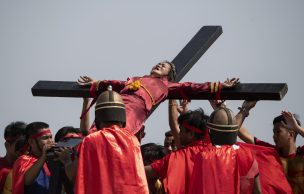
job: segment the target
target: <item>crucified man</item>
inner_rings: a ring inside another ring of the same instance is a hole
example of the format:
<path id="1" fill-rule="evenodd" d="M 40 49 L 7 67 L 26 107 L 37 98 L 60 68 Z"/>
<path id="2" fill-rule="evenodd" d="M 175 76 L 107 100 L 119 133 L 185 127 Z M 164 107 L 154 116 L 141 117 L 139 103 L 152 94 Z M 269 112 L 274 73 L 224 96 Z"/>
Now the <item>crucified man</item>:
<path id="1" fill-rule="evenodd" d="M 152 108 L 165 100 L 169 97 L 177 94 L 181 95 L 186 99 L 191 99 L 192 96 L 199 93 L 213 93 L 219 97 L 222 89 L 231 88 L 235 87 L 239 82 L 239 78 L 228 79 L 222 83 L 220 82 L 215 82 L 195 83 L 191 82 L 175 83 L 174 81 L 176 73 L 175 66 L 174 64 L 168 61 L 162 61 L 155 65 L 152 69 L 149 75 L 138 77 L 131 77 L 126 80 L 128 81 L 110 80 L 95 80 L 87 76 L 81 76 L 78 80 L 78 84 L 82 86 L 86 86 L 90 87 L 90 91 L 91 97 L 97 97 L 102 92 L 106 90 L 109 85 L 113 86 L 113 90 L 121 94 L 121 95 L 126 107 L 126 113 L 127 117 L 126 127 L 132 134 L 136 134 L 139 131 L 146 120 Z"/>

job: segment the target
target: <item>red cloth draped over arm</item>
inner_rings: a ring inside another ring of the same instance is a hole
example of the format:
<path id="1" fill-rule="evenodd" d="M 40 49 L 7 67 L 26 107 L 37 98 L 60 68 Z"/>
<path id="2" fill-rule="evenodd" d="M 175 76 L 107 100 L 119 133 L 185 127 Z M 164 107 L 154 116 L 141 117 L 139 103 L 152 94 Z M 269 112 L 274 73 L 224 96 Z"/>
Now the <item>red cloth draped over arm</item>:
<path id="1" fill-rule="evenodd" d="M 15 162 L 13 168 L 12 183 L 13 187 L 12 190 L 12 194 L 23 194 L 24 192 L 24 185 L 25 187 L 24 180 L 24 176 L 26 172 L 37 160 L 37 158 L 29 155 L 21 155 Z M 44 171 L 45 171 L 46 175 L 50 176 L 50 173 L 47 167 L 46 162 L 43 167 Z"/>
<path id="2" fill-rule="evenodd" d="M 263 194 L 271 194 L 275 193 L 286 194 L 291 194 L 292 190 L 285 176 L 282 165 L 280 159 L 280 158 L 277 152 L 274 148 L 249 144 L 242 143 L 238 143 L 238 144 L 251 149 L 251 150 L 255 155 L 258 162 L 260 175 L 260 181 Z"/>

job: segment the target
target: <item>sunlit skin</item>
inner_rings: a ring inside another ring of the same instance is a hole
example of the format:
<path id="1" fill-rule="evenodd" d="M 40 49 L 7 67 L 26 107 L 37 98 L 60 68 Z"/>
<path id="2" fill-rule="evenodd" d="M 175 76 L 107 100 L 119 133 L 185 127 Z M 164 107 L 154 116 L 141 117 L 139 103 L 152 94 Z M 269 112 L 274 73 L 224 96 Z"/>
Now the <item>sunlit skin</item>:
<path id="1" fill-rule="evenodd" d="M 164 144 L 165 152 L 168 153 L 172 152 L 172 151 L 176 150 L 176 146 L 174 141 L 174 137 L 172 136 L 168 136 L 170 137 L 165 137 Z"/>
<path id="2" fill-rule="evenodd" d="M 29 144 L 31 147 L 31 153 L 39 157 L 42 156 L 43 152 L 43 150 L 47 150 L 53 146 L 54 146 L 54 141 L 52 139 L 52 134 L 46 134 L 34 139 L 29 138 Z M 38 133 L 44 130 L 46 130 L 47 129 L 43 129 L 38 132 Z"/>
<path id="3" fill-rule="evenodd" d="M 152 68 L 152 69 L 150 73 L 151 76 L 153 77 L 157 77 L 161 78 L 162 77 L 166 77 L 169 73 L 171 69 L 171 68 L 170 64 L 169 64 L 165 62 L 161 62 L 157 64 Z"/>
<path id="4" fill-rule="evenodd" d="M 180 142 L 182 146 L 186 146 L 191 143 L 193 142 L 194 136 L 193 132 L 189 131 L 187 131 L 184 127 L 180 125 L 180 131 L 179 136 Z"/>
<path id="5" fill-rule="evenodd" d="M 287 128 L 285 127 L 284 123 L 275 123 L 273 129 L 273 138 L 276 146 L 280 151 L 282 155 L 287 156 L 295 152 L 296 148 L 294 140 L 295 133 Z"/>

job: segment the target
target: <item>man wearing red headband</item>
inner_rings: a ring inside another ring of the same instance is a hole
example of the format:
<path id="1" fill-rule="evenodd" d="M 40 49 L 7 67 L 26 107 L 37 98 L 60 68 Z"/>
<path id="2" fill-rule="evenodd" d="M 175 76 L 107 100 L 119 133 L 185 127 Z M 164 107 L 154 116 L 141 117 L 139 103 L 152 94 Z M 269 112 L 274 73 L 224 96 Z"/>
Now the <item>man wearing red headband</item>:
<path id="1" fill-rule="evenodd" d="M 47 194 L 49 189 L 49 185 L 50 173 L 46 163 L 47 150 L 54 146 L 54 143 L 52 139 L 52 134 L 48 124 L 41 122 L 34 122 L 27 125 L 26 130 L 26 138 L 29 148 L 29 153 L 21 156 L 17 159 L 14 165 L 13 170 L 13 185 L 12 194 L 26 194 L 28 193 L 33 194 Z"/>
<path id="2" fill-rule="evenodd" d="M 266 154 L 260 151 L 256 153 L 262 156 L 260 162 L 262 165 L 258 164 L 265 170 L 267 176 L 263 176 L 261 172 L 261 181 L 263 188 L 263 193 L 291 193 L 300 194 L 304 193 L 304 146 L 296 148 L 296 138 L 298 133 L 304 137 L 304 128 L 301 127 L 301 123 L 298 116 L 288 111 L 282 111 L 281 115 L 278 116 L 273 119 L 273 137 L 275 145 L 263 141 L 255 137 L 244 127 L 241 127 L 238 135 L 243 141 L 249 144 L 254 144 L 252 146 L 267 150 Z M 241 109 L 246 113 L 249 114 L 250 109 L 254 107 L 257 101 L 244 101 Z M 286 177 L 291 187 L 292 191 L 289 192 L 290 188 L 286 182 Z M 285 171 L 285 178 L 283 173 L 277 174 L 281 171 Z M 286 188 L 289 188 L 288 192 L 286 192 Z"/>
<path id="3" fill-rule="evenodd" d="M 5 156 L 0 158 L 0 193 L 4 192 L 3 191 L 5 182 L 6 182 L 7 176 L 11 170 L 16 159 L 17 159 L 18 155 L 15 148 L 16 142 L 24 136 L 26 124 L 23 122 L 17 121 L 19 122 L 13 122 L 6 126 L 5 130 L 4 131 L 4 136 L 5 142 L 6 154 Z M 6 188 L 7 190 L 11 190 L 11 188 Z"/>
<path id="4" fill-rule="evenodd" d="M 193 164 L 193 157 L 209 144 L 203 141 L 204 136 L 205 138 L 206 124 L 205 120 L 206 116 L 201 108 L 194 111 L 189 111 L 180 115 L 178 118 L 178 120 L 180 131 L 179 136 L 181 145 L 184 147 L 176 151 L 174 151 L 168 154 L 163 158 L 154 162 L 150 165 L 145 167 L 147 178 L 157 178 L 159 177 L 163 179 L 164 186 L 166 193 L 188 193 L 190 183 L 189 181 L 192 174 Z"/>

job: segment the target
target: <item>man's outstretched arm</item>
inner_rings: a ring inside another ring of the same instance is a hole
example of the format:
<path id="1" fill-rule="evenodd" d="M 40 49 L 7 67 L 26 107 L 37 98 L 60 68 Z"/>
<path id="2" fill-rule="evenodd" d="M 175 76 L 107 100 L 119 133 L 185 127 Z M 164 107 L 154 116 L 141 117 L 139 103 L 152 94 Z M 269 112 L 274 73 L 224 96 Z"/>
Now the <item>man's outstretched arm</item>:
<path id="1" fill-rule="evenodd" d="M 238 125 L 239 125 L 238 137 L 242 140 L 247 143 L 254 144 L 254 136 L 247 130 L 248 129 L 242 126 L 242 125 L 245 119 L 249 114 L 249 111 L 254 107 L 257 102 L 258 101 L 244 101 L 241 108 L 239 108 L 240 110 L 236 116 L 236 120 Z"/>

